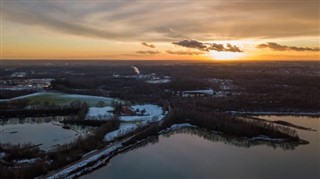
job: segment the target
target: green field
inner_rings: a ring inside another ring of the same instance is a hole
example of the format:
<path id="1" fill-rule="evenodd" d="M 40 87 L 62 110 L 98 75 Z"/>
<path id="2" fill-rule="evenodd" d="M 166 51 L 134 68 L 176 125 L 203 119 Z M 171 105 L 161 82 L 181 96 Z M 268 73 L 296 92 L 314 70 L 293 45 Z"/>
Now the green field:
<path id="1" fill-rule="evenodd" d="M 117 100 L 115 101 L 119 101 L 121 100 L 111 98 L 98 96 L 82 95 L 72 94 L 68 94 L 53 92 L 42 92 L 40 93 L 36 93 L 29 95 L 19 97 L 7 100 L 8 101 L 18 99 L 28 99 L 30 100 L 30 104 L 34 104 L 38 102 L 42 103 L 46 101 L 59 105 L 69 104 L 70 102 L 78 100 L 82 102 L 86 102 L 89 106 L 96 106 L 99 101 L 103 101 L 104 102 L 106 106 L 110 106 L 112 102 L 112 101 Z"/>

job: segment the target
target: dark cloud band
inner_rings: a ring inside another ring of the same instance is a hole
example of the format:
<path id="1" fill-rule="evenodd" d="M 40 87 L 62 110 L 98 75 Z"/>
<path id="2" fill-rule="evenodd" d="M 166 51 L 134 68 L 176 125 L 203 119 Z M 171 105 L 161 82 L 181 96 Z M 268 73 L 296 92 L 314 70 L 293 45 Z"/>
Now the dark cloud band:
<path id="1" fill-rule="evenodd" d="M 205 54 L 201 51 L 176 51 L 168 50 L 166 51 L 168 54 L 179 55 L 200 55 Z"/>
<path id="2" fill-rule="evenodd" d="M 197 49 L 201 51 L 208 51 L 212 50 L 220 52 L 224 51 L 229 52 L 243 52 L 240 48 L 234 45 L 228 44 L 225 47 L 223 44 L 211 43 L 205 43 L 195 40 L 181 40 L 183 41 L 173 42 L 173 44 L 188 48 L 193 48 Z"/>
<path id="3" fill-rule="evenodd" d="M 148 50 L 150 51 L 138 51 L 135 53 L 143 54 L 147 54 L 151 55 L 160 54 L 160 52 L 158 51 L 154 51 Z"/>
<path id="4" fill-rule="evenodd" d="M 150 48 L 155 48 L 155 45 L 153 44 L 149 44 L 145 42 L 142 42 L 142 45 Z"/>
<path id="5" fill-rule="evenodd" d="M 257 45 L 256 48 L 260 48 L 260 49 L 264 48 L 268 48 L 276 51 L 320 51 L 320 48 L 301 47 L 289 46 L 282 45 L 272 42 L 267 42 L 269 43 L 261 44 Z"/>

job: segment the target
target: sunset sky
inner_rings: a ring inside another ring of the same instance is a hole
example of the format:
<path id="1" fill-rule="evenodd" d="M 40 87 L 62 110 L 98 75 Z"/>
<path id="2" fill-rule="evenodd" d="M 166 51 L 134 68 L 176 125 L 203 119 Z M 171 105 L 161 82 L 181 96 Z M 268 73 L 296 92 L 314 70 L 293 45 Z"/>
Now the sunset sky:
<path id="1" fill-rule="evenodd" d="M 192 60 L 320 60 L 320 0 L 281 0 L 277 1 L 271 0 L 231 0 L 193 1 L 181 0 L 138 0 L 116 1 L 106 0 L 92 1 L 32 0 L 1 0 L 1 59 L 129 59 L 144 60 L 148 59 L 171 60 L 181 59 Z"/>

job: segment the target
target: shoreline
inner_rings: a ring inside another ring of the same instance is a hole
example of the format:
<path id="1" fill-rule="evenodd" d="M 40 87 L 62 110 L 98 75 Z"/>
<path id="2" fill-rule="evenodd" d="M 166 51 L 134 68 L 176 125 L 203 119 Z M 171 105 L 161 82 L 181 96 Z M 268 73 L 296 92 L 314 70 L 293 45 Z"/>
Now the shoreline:
<path id="1" fill-rule="evenodd" d="M 248 111 L 227 111 L 225 112 L 234 115 L 240 114 L 241 115 L 277 115 L 281 116 L 281 115 L 298 116 L 311 116 L 318 117 L 320 116 L 320 112 L 295 112 L 279 111 L 264 111 L 260 112 Z"/>
<path id="2" fill-rule="evenodd" d="M 92 151 L 87 154 L 81 159 L 73 164 L 70 164 L 63 168 L 58 171 L 52 171 L 53 174 L 48 174 L 44 176 L 40 176 L 39 178 L 48 178 L 52 179 L 59 178 L 74 178 L 82 176 L 95 170 L 107 164 L 109 160 L 121 153 L 126 151 L 148 140 L 154 136 L 149 136 L 145 138 L 127 146 L 123 146 L 124 142 L 130 141 L 133 136 L 132 136 L 114 143 L 108 146 L 101 150 L 97 151 Z M 271 138 L 263 136 L 257 136 L 251 138 L 241 137 L 242 140 L 247 140 L 250 142 L 270 142 L 279 144 L 282 143 L 290 143 L 290 141 L 286 139 Z M 174 124 L 170 127 L 163 130 L 159 131 L 157 136 L 168 134 L 168 133 L 177 131 L 181 129 L 188 128 L 197 128 L 201 130 L 206 130 L 188 123 L 182 123 L 180 124 Z M 304 145 L 310 143 L 302 138 L 299 142 L 293 142 L 300 145 Z M 214 131 L 206 131 L 220 135 L 224 135 L 222 132 Z"/>

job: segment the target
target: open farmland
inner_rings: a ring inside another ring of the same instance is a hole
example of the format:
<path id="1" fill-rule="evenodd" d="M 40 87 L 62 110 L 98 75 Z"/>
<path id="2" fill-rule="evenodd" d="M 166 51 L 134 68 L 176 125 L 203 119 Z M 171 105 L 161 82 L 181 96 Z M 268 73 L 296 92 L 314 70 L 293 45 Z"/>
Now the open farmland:
<path id="1" fill-rule="evenodd" d="M 58 105 L 63 105 L 71 103 L 73 101 L 78 101 L 85 102 L 90 106 L 96 106 L 98 102 L 103 102 L 102 104 L 107 106 L 111 105 L 112 101 L 116 100 L 115 99 L 106 97 L 97 96 L 85 95 L 71 94 L 67 94 L 55 92 L 40 92 L 32 94 L 28 95 L 22 96 L 16 98 L 12 98 L 7 100 L 0 100 L 3 101 L 10 101 L 20 99 L 26 99 L 30 100 L 29 103 L 32 104 L 47 102 L 52 103 Z"/>

